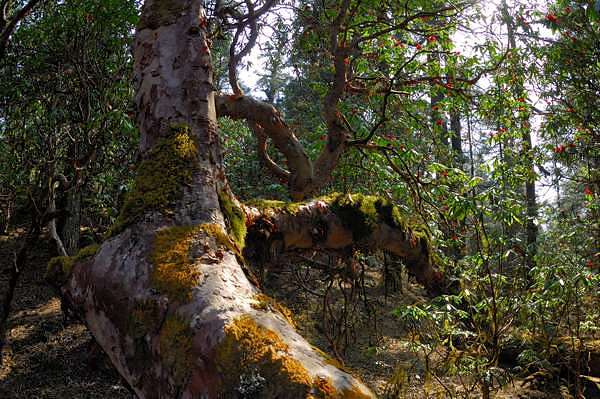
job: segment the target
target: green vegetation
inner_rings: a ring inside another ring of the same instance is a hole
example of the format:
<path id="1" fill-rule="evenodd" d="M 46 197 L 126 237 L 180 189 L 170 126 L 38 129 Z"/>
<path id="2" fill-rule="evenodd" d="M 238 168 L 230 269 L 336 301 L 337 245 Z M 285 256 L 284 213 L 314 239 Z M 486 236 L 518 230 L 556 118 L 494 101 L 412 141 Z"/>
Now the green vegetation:
<path id="1" fill-rule="evenodd" d="M 132 190 L 128 193 L 118 218 L 107 234 L 107 238 L 113 236 L 124 230 L 128 226 L 140 218 L 146 211 L 157 210 L 169 215 L 171 207 L 175 201 L 181 198 L 184 185 L 189 184 L 196 167 L 197 148 L 193 138 L 189 135 L 188 127 L 182 126 L 173 126 L 173 137 L 161 139 L 148 153 L 137 169 L 137 173 Z"/>
<path id="2" fill-rule="evenodd" d="M 101 246 L 94 244 L 83 248 L 74 256 L 71 257 L 67 256 L 61 256 L 52 258 L 48 263 L 45 278 L 49 282 L 61 285 L 65 283 L 70 275 L 73 267 L 76 263 L 87 260 L 95 256 Z"/>
<path id="3" fill-rule="evenodd" d="M 0 142 L 0 229 L 8 222 L 8 233 L 27 244 L 28 233 L 44 235 L 51 219 L 70 254 L 79 246 L 117 235 L 152 214 L 175 215 L 184 193 L 206 183 L 214 209 L 199 209 L 197 226 L 172 226 L 155 232 L 147 257 L 153 266 L 149 292 L 167 296 L 173 306 L 185 304 L 202 277 L 194 264 L 206 244 L 217 261 L 232 252 L 243 265 L 242 249 L 249 259 L 264 259 L 264 287 L 275 290 L 294 285 L 292 299 L 316 298 L 320 338 L 341 362 L 352 358 L 343 351 L 358 345 L 353 339 L 356 329 L 368 330 L 370 347 L 362 351 L 392 367 L 374 367 L 365 374 L 388 382 L 385 395 L 398 397 L 407 390 L 459 397 L 492 397 L 532 376 L 551 375 L 543 389 L 575 397 L 595 396 L 590 353 L 600 337 L 600 145 L 600 53 L 600 4 L 591 0 L 502 0 L 497 4 L 441 1 L 311 0 L 228 2 L 222 10 L 207 9 L 207 19 L 193 20 L 181 41 L 200 36 L 205 26 L 217 34 L 194 51 L 211 55 L 214 81 L 201 83 L 226 94 L 231 40 L 252 38 L 250 23 L 239 36 L 227 29 L 238 25 L 234 16 L 250 15 L 254 3 L 258 29 L 269 26 L 269 35 L 259 31 L 256 48 L 264 64 L 259 72 L 244 56 L 237 66 L 261 77 L 243 92 L 256 93 L 276 108 L 283 128 L 290 128 L 312 161 L 315 182 L 324 182 L 311 199 L 300 203 L 287 200 L 297 174 L 292 170 L 269 174 L 265 157 L 257 155 L 257 126 L 221 117 L 216 136 L 206 135 L 184 123 L 144 129 L 143 142 L 154 146 L 140 155 L 138 123 L 156 109 L 135 110 L 134 63 L 156 62 L 157 47 L 139 48 L 134 36 L 136 27 L 152 29 L 183 19 L 184 2 L 154 1 L 146 5 L 150 12 L 140 21 L 139 1 L 96 0 L 34 1 L 30 13 L 18 13 L 25 1 L 8 0 L 0 37 Z M 313 378 L 298 364 L 282 355 L 288 349 L 272 332 L 243 317 L 226 328 L 227 337 L 218 351 L 228 396 L 244 382 L 247 389 L 271 379 L 266 398 L 289 392 L 305 398 L 313 387 L 322 397 L 335 396 L 330 380 Z M 149 300 L 136 303 L 125 328 L 138 344 L 148 331 L 160 332 L 161 356 L 180 382 L 188 377 L 190 332 L 185 320 L 172 316 L 161 327 L 157 308 Z M 457 289 L 436 298 L 424 298 L 405 272 L 415 265 L 384 252 L 362 253 L 383 223 L 416 248 L 422 248 Z M 316 211 L 296 226 L 301 207 L 312 200 L 326 203 L 346 227 L 338 248 L 319 248 L 327 225 Z M 67 282 L 75 264 L 92 259 L 99 247 L 90 245 L 73 256 L 51 258 L 45 277 L 58 285 Z M 212 116 L 192 109 L 175 110 L 160 121 L 187 120 L 213 127 Z M 405 352 L 399 357 L 371 342 L 383 342 L 380 325 L 391 325 Z M 275 311 L 292 321 L 290 310 L 264 293 L 253 298 L 254 311 Z M 285 142 L 272 134 L 264 146 L 269 158 L 283 170 L 293 167 L 278 150 Z M 269 224 L 269 209 L 288 213 L 286 237 Z M 265 222 L 254 243 L 246 239 L 246 223 Z M 263 211 L 267 218 L 247 218 L 237 199 Z M 331 151 L 343 147 L 344 151 L 328 176 Z M 222 162 L 221 166 L 199 170 L 198 157 L 206 155 L 206 164 Z M 392 296 L 408 299 L 392 309 L 385 307 Z M 193 103 L 194 92 L 178 93 Z M 161 65 L 156 74 L 168 73 L 170 66 Z M 186 63 L 198 75 L 206 70 Z M 155 136 L 167 126 L 168 138 Z M 213 224 L 223 215 L 225 225 Z"/>
<path id="4" fill-rule="evenodd" d="M 225 219 L 229 231 L 240 253 L 244 248 L 246 232 L 246 219 L 243 210 L 235 203 L 230 194 L 225 191 L 219 191 L 219 203 Z"/>

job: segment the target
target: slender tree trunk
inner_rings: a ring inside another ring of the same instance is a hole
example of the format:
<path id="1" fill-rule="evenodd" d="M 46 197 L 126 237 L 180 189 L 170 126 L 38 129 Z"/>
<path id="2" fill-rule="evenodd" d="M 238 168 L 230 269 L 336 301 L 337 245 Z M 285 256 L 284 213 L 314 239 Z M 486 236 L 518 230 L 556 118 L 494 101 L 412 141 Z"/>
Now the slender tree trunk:
<path id="1" fill-rule="evenodd" d="M 460 113 L 457 111 L 452 111 L 450 117 L 451 142 L 451 146 L 455 163 L 457 167 L 462 167 L 464 157 L 462 149 L 462 140 L 461 136 L 462 130 L 460 117 Z"/>
<path id="2" fill-rule="evenodd" d="M 530 124 L 527 116 L 523 116 L 520 120 L 520 125 L 522 144 L 521 157 L 525 159 L 527 173 L 525 185 L 526 217 L 526 241 L 527 245 L 526 254 L 526 264 L 529 270 L 535 265 L 534 260 L 537 253 L 537 240 L 538 228 L 535 221 L 537 217 L 537 206 L 535 184 L 535 175 L 533 151 Z M 513 20 L 509 12 L 507 3 L 503 0 L 502 7 L 502 13 L 506 23 L 509 44 L 512 49 L 516 49 L 517 46 Z M 526 89 L 522 86 L 515 89 L 516 95 L 523 95 Z M 524 111 L 523 115 L 527 115 Z"/>
<path id="3" fill-rule="evenodd" d="M 81 203 L 82 195 L 79 187 L 75 186 L 66 193 L 67 199 L 66 208 L 67 214 L 61 229 L 62 242 L 68 255 L 72 256 L 78 252 L 80 236 L 81 214 Z"/>

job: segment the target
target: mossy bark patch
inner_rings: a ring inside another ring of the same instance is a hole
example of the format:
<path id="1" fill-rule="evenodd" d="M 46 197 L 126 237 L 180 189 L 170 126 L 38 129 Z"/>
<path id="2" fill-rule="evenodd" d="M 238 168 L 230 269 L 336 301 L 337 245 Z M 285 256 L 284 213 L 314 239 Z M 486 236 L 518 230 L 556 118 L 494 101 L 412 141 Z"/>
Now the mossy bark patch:
<path id="1" fill-rule="evenodd" d="M 233 199 L 230 194 L 225 191 L 220 191 L 218 195 L 221 211 L 222 211 L 230 234 L 238 247 L 239 251 L 243 250 L 247 231 L 245 214 L 241 207 L 238 206 Z"/>
<path id="2" fill-rule="evenodd" d="M 198 169 L 197 158 L 197 145 L 189 133 L 189 129 L 184 126 L 173 126 L 174 133 L 172 137 L 162 139 L 147 153 L 146 158 L 138 165 L 137 173 L 132 190 L 127 195 L 120 213 L 115 223 L 107 233 L 107 237 L 111 237 L 123 231 L 126 227 L 135 222 L 146 212 L 150 210 L 157 210 L 167 215 L 173 212 L 169 209 L 175 202 L 182 197 L 184 186 L 191 184 L 193 173 Z"/>
<path id="3" fill-rule="evenodd" d="M 312 387 L 312 379 L 302 364 L 288 355 L 288 347 L 275 332 L 260 326 L 248 315 L 235 320 L 225 328 L 225 339 L 217 346 L 216 363 L 222 376 L 223 388 L 223 396 L 234 398 L 238 397 L 275 398 L 304 398 L 308 396 Z M 253 386 L 245 382 L 250 380 L 254 381 Z"/>
<path id="4" fill-rule="evenodd" d="M 195 226 L 177 226 L 162 229 L 156 232 L 150 257 L 153 267 L 151 274 L 151 283 L 153 288 L 172 299 L 181 302 L 188 302 L 191 298 L 192 290 L 200 281 L 201 273 L 196 264 L 194 257 L 200 254 L 194 254 L 193 248 L 201 243 L 203 239 L 209 237 L 214 240 L 213 249 L 217 247 L 224 247 L 229 250 L 241 261 L 241 254 L 235 243 L 219 224 L 202 224 Z M 211 246 L 207 242 L 203 242 L 202 251 L 210 250 Z"/>
<path id="5" fill-rule="evenodd" d="M 281 209 L 291 214 L 296 214 L 300 208 L 305 203 L 301 202 L 290 202 L 277 200 L 259 199 L 253 199 L 249 201 L 248 200 L 247 205 L 255 207 L 262 210 L 267 209 Z"/>
<path id="6" fill-rule="evenodd" d="M 406 224 L 399 211 L 390 201 L 376 196 L 371 196 L 359 194 L 349 194 L 345 195 L 339 195 L 332 200 L 330 204 L 332 211 L 341 219 L 344 226 L 351 230 L 353 235 L 353 239 L 358 241 L 368 237 L 379 223 L 383 222 L 395 228 L 406 230 Z"/>
<path id="7" fill-rule="evenodd" d="M 285 306 L 276 301 L 275 299 L 263 293 L 259 293 L 252 298 L 256 301 L 251 306 L 255 309 L 270 311 L 276 312 L 282 315 L 292 326 L 296 327 L 295 321 L 293 319 L 292 315 L 293 315 L 292 311 Z"/>
<path id="8" fill-rule="evenodd" d="M 159 337 L 160 352 L 160 356 L 165 366 L 170 368 L 173 376 L 177 384 L 183 383 L 192 370 L 193 366 L 192 341 L 193 333 L 186 320 L 176 315 L 170 315 L 165 321 L 161 329 Z"/>
<path id="9" fill-rule="evenodd" d="M 150 299 L 142 301 L 139 301 L 135 303 L 130 315 L 128 322 L 127 330 L 134 340 L 135 339 L 142 338 L 153 329 L 157 329 L 161 321 L 161 312 L 155 300 Z"/>
<path id="10" fill-rule="evenodd" d="M 200 278 L 200 272 L 195 266 L 192 258 L 191 249 L 193 241 L 197 234 L 200 230 L 200 226 L 179 226 L 162 229 L 157 232 L 154 240 L 151 261 L 153 265 L 153 269 L 151 275 L 151 285 L 162 294 L 167 295 L 170 299 L 185 302 L 191 299 L 192 288 L 197 285 Z"/>
<path id="11" fill-rule="evenodd" d="M 217 346 L 216 363 L 222 377 L 223 397 L 231 398 L 290 399 L 302 398 L 311 399 L 354 399 L 371 398 L 355 387 L 343 390 L 338 390 L 329 378 L 321 376 L 312 376 L 301 363 L 290 355 L 288 345 L 274 332 L 257 324 L 250 316 L 241 316 L 225 327 L 225 339 Z"/>
<path id="12" fill-rule="evenodd" d="M 46 272 L 45 279 L 51 283 L 61 285 L 65 283 L 70 275 L 73 267 L 75 263 L 91 258 L 96 254 L 100 247 L 99 245 L 93 244 L 83 248 L 75 255 L 70 257 L 68 256 L 61 256 L 52 258 L 48 263 Z"/>

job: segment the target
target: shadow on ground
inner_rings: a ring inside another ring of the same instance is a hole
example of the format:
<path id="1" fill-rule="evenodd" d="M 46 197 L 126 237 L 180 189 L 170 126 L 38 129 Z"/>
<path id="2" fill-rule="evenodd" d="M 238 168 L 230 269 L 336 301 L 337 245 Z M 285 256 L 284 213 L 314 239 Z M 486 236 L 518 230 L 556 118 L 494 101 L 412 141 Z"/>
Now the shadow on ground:
<path id="1" fill-rule="evenodd" d="M 47 240 L 39 240 L 36 248 L 31 251 L 17 287 L 7 330 L 7 342 L 1 357 L 0 374 L 0 398 L 30 399 L 35 398 L 98 398 L 131 399 L 132 396 L 122 382 L 121 378 L 107 363 L 104 355 L 95 350 L 89 333 L 83 325 L 78 323 L 65 324 L 58 299 L 43 280 L 47 260 L 54 254 Z M 7 275 L 4 271 L 10 266 L 15 246 L 15 237 L 2 236 L 0 240 L 0 292 L 6 291 Z"/>

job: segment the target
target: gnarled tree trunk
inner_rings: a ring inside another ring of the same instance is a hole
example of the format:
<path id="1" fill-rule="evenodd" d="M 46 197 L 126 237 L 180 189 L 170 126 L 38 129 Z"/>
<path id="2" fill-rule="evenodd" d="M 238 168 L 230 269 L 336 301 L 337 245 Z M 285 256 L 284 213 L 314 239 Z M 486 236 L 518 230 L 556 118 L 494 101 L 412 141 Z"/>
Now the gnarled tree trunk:
<path id="1" fill-rule="evenodd" d="M 144 5 L 134 47 L 136 94 L 143 160 L 139 167 L 135 186 L 110 237 L 98 248 L 86 248 L 73 258 L 56 258 L 49 264 L 49 276 L 61 281 L 60 288 L 63 298 L 83 320 L 117 369 L 140 398 L 223 398 L 246 397 L 282 398 L 321 397 L 372 397 L 370 391 L 353 377 L 335 367 L 299 335 L 284 316 L 260 304 L 262 298 L 244 273 L 240 252 L 245 224 L 244 216 L 230 192 L 224 175 L 217 132 L 209 44 L 206 38 L 205 14 L 200 0 L 147 0 Z"/>
<path id="2" fill-rule="evenodd" d="M 242 207 L 232 195 L 225 177 L 217 131 L 215 98 L 205 14 L 200 0 L 145 0 L 134 46 L 137 117 L 141 135 L 142 161 L 138 167 L 136 180 L 118 219 L 102 246 L 84 248 L 76 256 L 54 258 L 48 266 L 48 278 L 58 284 L 64 302 L 83 320 L 114 365 L 140 398 L 369 398 L 374 396 L 361 382 L 339 368 L 297 333 L 285 312 L 260 293 L 244 260 L 277 238 L 282 250 L 345 249 L 358 246 L 370 249 L 382 248 L 405 258 L 416 278 L 433 291 L 440 286 L 441 276 L 435 271 L 427 231 L 410 228 L 392 203 L 370 196 L 336 195 L 299 204 L 269 204 L 263 208 Z M 252 117 L 305 173 L 297 175 L 312 175 L 310 164 L 301 150 L 288 144 L 296 141 L 272 109 L 238 96 L 217 102 L 220 111 L 241 118 Z M 313 192 L 314 183 L 310 177 L 301 188 L 296 178 L 290 188 L 293 197 L 303 198 L 305 192 Z M 315 165 L 335 164 L 340 146 L 331 146 Z M 266 115 L 248 114 L 248 106 Z"/>

